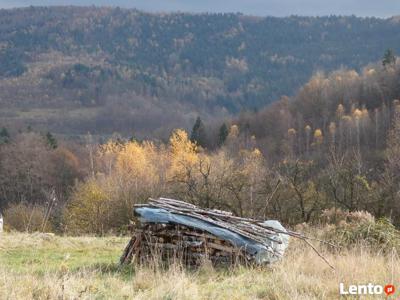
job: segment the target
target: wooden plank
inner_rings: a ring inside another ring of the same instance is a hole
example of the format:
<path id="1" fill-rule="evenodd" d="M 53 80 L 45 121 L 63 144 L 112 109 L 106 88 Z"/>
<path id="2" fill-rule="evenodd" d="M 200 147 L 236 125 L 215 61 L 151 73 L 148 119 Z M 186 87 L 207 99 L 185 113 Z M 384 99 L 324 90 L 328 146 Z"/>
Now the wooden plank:
<path id="1" fill-rule="evenodd" d="M 219 244 L 208 242 L 207 245 L 207 247 L 209 247 L 220 250 L 230 253 L 237 253 L 241 251 L 237 248 L 225 246 Z"/>

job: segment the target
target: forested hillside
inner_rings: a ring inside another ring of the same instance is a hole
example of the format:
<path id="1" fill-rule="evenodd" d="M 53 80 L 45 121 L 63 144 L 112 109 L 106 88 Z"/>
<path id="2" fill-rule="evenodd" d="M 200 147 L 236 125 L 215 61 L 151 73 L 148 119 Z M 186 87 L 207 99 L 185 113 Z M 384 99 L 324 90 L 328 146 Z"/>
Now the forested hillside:
<path id="1" fill-rule="evenodd" d="M 132 216 L 133 204 L 145 202 L 148 198 L 161 196 L 177 198 L 202 206 L 228 210 L 240 216 L 249 216 L 259 219 L 274 218 L 288 224 L 320 222 L 322 216 L 336 219 L 338 214 L 346 217 L 348 212 L 366 211 L 378 218 L 387 217 L 396 225 L 400 224 L 400 85 L 400 63 L 389 51 L 382 64 L 372 65 L 361 73 L 344 70 L 335 71 L 327 75 L 317 74 L 308 81 L 292 99 L 285 97 L 258 112 L 244 113 L 219 126 L 207 126 L 199 117 L 190 134 L 181 129 L 176 129 L 167 142 L 126 139 L 117 136 L 99 143 L 89 133 L 82 144 L 57 138 L 50 134 L 44 135 L 31 129 L 13 134 L 4 129 L 0 132 L 0 204 L 10 227 L 20 230 L 50 230 L 74 233 L 103 233 L 111 231 L 122 231 Z"/>
<path id="2" fill-rule="evenodd" d="M 32 8 L 0 10 L 0 125 L 14 130 L 28 127 L 70 135 L 90 132 L 103 135 L 119 132 L 125 135 L 167 137 L 173 127 L 189 127 L 199 114 L 208 122 L 217 117 L 225 117 L 243 110 L 258 109 L 284 95 L 291 95 L 318 70 L 331 71 L 342 66 L 359 71 L 362 66 L 380 59 L 385 49 L 391 48 L 400 53 L 400 24 L 397 18 L 386 19 L 347 17 L 313 17 L 263 18 L 232 14 L 148 14 L 133 10 L 88 7 L 84 8 L 70 7 Z"/>

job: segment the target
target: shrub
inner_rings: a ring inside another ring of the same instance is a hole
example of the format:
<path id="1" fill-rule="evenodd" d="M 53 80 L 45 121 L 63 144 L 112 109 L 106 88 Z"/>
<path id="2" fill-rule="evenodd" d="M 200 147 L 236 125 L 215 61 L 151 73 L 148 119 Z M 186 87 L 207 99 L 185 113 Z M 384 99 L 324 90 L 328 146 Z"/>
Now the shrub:
<path id="1" fill-rule="evenodd" d="M 383 218 L 376 221 L 372 215 L 364 211 L 360 211 L 352 212 L 337 210 L 334 216 L 332 209 L 323 212 L 321 219 L 325 224 L 322 230 L 322 238 L 328 240 L 341 247 L 348 248 L 356 246 L 356 245 L 365 247 L 373 250 L 386 252 L 390 251 L 394 248 L 400 250 L 400 233 L 388 219 Z"/>
<path id="2" fill-rule="evenodd" d="M 348 224 L 340 226 L 333 232 L 336 236 L 336 240 L 340 246 L 349 247 L 358 244 L 363 245 L 375 250 L 387 252 L 392 250 L 393 248 L 400 249 L 400 233 L 388 219 L 380 219 L 376 222 L 354 224 Z"/>
<path id="3" fill-rule="evenodd" d="M 10 230 L 24 231 L 29 232 L 42 231 L 51 232 L 53 228 L 50 222 L 46 222 L 46 226 L 43 227 L 45 219 L 46 213 L 46 208 L 42 206 L 26 204 L 27 203 L 19 203 L 17 204 L 11 204 L 4 212 L 4 220 L 6 228 Z"/>
<path id="4" fill-rule="evenodd" d="M 124 202 L 119 199 L 114 197 L 111 192 L 107 190 L 105 182 L 100 182 L 95 179 L 91 179 L 88 181 L 77 185 L 74 190 L 70 201 L 65 210 L 63 215 L 65 230 L 66 232 L 74 234 L 93 234 L 102 235 L 105 233 L 112 231 L 119 231 L 122 226 L 123 225 L 128 223 L 128 219 L 123 218 L 121 213 L 126 207 Z"/>
<path id="5" fill-rule="evenodd" d="M 347 210 L 344 210 L 332 208 L 331 209 L 327 209 L 323 211 L 319 219 L 320 223 L 324 225 L 329 224 L 333 224 L 338 225 L 342 223 L 368 223 L 375 222 L 375 218 L 368 212 L 364 211 L 357 211 L 351 212 Z"/>

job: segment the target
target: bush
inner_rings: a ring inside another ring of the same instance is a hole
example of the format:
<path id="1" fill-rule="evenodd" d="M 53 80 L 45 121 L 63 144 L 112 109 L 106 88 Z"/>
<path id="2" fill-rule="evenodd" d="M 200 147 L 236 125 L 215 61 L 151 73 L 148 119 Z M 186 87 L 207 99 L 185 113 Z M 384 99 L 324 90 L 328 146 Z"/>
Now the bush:
<path id="1" fill-rule="evenodd" d="M 105 187 L 106 183 L 97 181 L 96 179 L 90 179 L 88 182 L 78 184 L 75 188 L 70 201 L 65 210 L 63 215 L 64 223 L 64 230 L 69 233 L 76 234 L 91 234 L 102 235 L 106 233 L 114 231 L 115 232 L 120 230 L 122 226 L 128 224 L 128 219 L 123 217 L 123 213 L 126 209 L 125 203 L 119 199 L 114 197 Z"/>
<path id="2" fill-rule="evenodd" d="M 322 230 L 322 239 L 328 240 L 341 247 L 348 248 L 356 246 L 361 246 L 366 247 L 372 250 L 387 252 L 392 250 L 394 248 L 400 251 L 400 233 L 388 219 L 383 218 L 376 221 L 374 217 L 367 212 L 361 211 L 352 212 L 337 210 L 333 219 L 333 210 L 327 210 L 322 213 L 321 219 L 325 224 Z"/>
<path id="3" fill-rule="evenodd" d="M 336 229 L 335 234 L 339 245 L 342 246 L 347 247 L 359 244 L 363 245 L 375 250 L 380 250 L 386 252 L 390 251 L 394 248 L 400 250 L 400 233 L 388 219 L 380 219 L 376 222 L 364 223 L 342 226 Z"/>
<path id="4" fill-rule="evenodd" d="M 332 224 L 339 225 L 343 223 L 368 223 L 375 222 L 375 218 L 368 212 L 364 211 L 357 211 L 351 212 L 347 210 L 344 210 L 332 208 L 331 209 L 327 209 L 323 211 L 319 219 L 321 225 Z"/>
<path id="5" fill-rule="evenodd" d="M 10 230 L 14 230 L 28 232 L 42 231 L 51 232 L 53 228 L 50 222 L 47 222 L 45 227 L 43 228 L 46 212 L 46 208 L 42 206 L 26 204 L 27 203 L 20 203 L 16 204 L 11 204 L 4 212 L 4 217 L 5 227 Z"/>

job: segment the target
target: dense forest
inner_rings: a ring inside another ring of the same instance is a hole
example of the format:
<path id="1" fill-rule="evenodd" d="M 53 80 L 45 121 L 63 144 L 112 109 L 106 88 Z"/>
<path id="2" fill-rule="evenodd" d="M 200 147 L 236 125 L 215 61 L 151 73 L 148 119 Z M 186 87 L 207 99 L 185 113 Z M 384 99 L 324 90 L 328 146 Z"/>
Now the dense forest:
<path id="1" fill-rule="evenodd" d="M 197 118 L 190 133 L 182 129 L 174 130 L 168 141 L 127 139 L 118 135 L 99 143 L 89 133 L 84 137 L 84 143 L 73 140 L 58 139 L 50 133 L 45 134 L 29 129 L 13 134 L 5 128 L 0 132 L 0 203 L 9 227 L 20 230 L 49 230 L 72 233 L 92 233 L 123 232 L 132 217 L 132 206 L 144 202 L 150 197 L 171 196 L 203 206 L 232 211 L 237 215 L 263 219 L 274 218 L 290 225 L 301 223 L 318 223 L 322 214 L 332 217 L 347 212 L 366 211 L 378 218 L 385 218 L 400 226 L 400 70 L 400 65 L 391 51 L 387 51 L 381 63 L 365 68 L 362 73 L 346 70 L 337 70 L 326 75 L 316 74 L 291 98 L 285 97 L 257 112 L 244 113 L 216 126 L 208 126 L 201 118 Z"/>
<path id="2" fill-rule="evenodd" d="M 220 118 L 227 118 L 243 110 L 255 111 L 285 95 L 292 96 L 317 71 L 330 72 L 343 66 L 361 73 L 364 66 L 379 59 L 387 47 L 400 52 L 400 23 L 397 17 L 386 19 L 331 16 L 327 17 L 254 17 L 237 14 L 149 14 L 135 10 L 104 8 L 53 7 L 49 8 L 31 7 L 22 9 L 0 10 L 0 125 L 15 133 L 28 127 L 38 131 L 50 131 L 59 135 L 82 136 L 89 131 L 95 136 L 107 137 L 116 131 L 125 136 L 161 138 L 166 141 L 172 129 L 178 127 L 189 128 L 199 114 L 209 124 Z"/>

